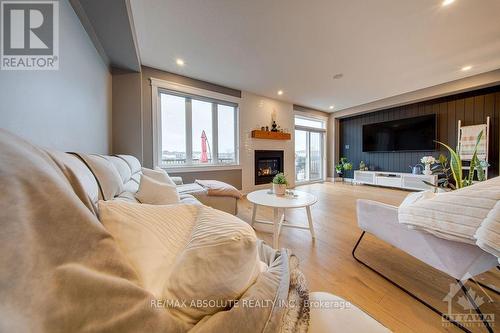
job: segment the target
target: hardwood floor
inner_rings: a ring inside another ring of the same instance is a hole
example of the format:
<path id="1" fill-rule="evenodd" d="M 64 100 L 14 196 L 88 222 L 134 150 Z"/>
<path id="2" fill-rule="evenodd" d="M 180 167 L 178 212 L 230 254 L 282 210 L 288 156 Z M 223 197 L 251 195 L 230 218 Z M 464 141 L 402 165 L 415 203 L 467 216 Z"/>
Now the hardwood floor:
<path id="1" fill-rule="evenodd" d="M 311 291 L 326 291 L 340 296 L 356 305 L 395 332 L 463 332 L 452 325 L 445 327 L 439 316 L 388 282 L 354 260 L 351 255 L 352 249 L 361 232 L 357 226 L 355 205 L 358 198 L 370 199 L 398 206 L 409 192 L 366 186 L 356 186 L 340 183 L 325 183 L 301 186 L 296 188 L 315 194 L 319 200 L 312 208 L 316 237 L 316 241 L 312 241 L 310 234 L 307 230 L 291 229 L 287 228 L 281 231 L 280 246 L 290 248 L 299 257 Z M 445 313 L 448 305 L 443 300 L 454 280 L 446 275 L 430 267 L 369 234 L 363 241 L 357 253 L 361 258 Z M 500 314 L 500 297 L 491 292 L 487 293 L 494 301 L 490 303 L 482 291 L 472 283 L 468 283 L 467 287 L 472 287 L 478 295 L 482 295 L 485 302 L 481 307 L 483 313 L 495 313 L 497 331 Z M 500 287 L 500 271 L 493 270 L 477 277 L 478 281 Z M 307 224 L 305 209 L 287 210 L 287 219 L 292 223 Z M 252 205 L 244 198 L 240 202 L 238 217 L 250 222 Z M 272 219 L 272 209 L 259 207 L 258 218 Z M 272 244 L 272 234 L 257 232 L 258 236 L 265 240 L 268 244 Z M 486 328 L 470 327 L 472 332 L 486 332 Z M 454 311 L 460 309 L 460 305 L 454 303 Z"/>

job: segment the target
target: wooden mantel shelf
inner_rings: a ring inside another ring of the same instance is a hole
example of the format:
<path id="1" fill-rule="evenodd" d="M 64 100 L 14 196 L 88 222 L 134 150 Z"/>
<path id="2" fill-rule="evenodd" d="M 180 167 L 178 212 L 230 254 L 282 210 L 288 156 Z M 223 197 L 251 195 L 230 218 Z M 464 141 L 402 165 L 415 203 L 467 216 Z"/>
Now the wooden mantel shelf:
<path id="1" fill-rule="evenodd" d="M 290 133 L 276 132 L 257 130 L 253 130 L 251 133 L 252 138 L 260 139 L 281 140 L 289 140 L 291 139 L 291 135 Z"/>

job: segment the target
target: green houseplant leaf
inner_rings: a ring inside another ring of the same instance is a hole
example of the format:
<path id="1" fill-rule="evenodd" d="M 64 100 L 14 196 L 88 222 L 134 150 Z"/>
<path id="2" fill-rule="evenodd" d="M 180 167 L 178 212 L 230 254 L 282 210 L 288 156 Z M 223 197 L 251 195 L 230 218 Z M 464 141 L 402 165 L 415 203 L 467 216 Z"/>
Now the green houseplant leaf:
<path id="1" fill-rule="evenodd" d="M 477 139 L 472 159 L 471 158 L 470 166 L 467 183 L 467 186 L 472 185 L 473 180 L 476 166 L 479 166 L 480 162 L 477 156 L 477 149 L 483 134 L 483 131 L 481 131 L 478 136 Z"/>
<path id="2" fill-rule="evenodd" d="M 447 145 L 441 142 L 437 141 L 437 142 L 448 150 L 450 154 L 450 159 L 449 163 L 453 178 L 455 181 L 455 188 L 458 189 L 467 186 L 472 185 L 476 168 L 478 173 L 478 180 L 485 180 L 484 170 L 482 165 L 477 156 L 477 149 L 483 134 L 483 131 L 481 131 L 478 136 L 469 169 L 469 173 L 466 179 L 463 179 L 463 170 L 461 158 L 457 152 Z"/>
<path id="3" fill-rule="evenodd" d="M 284 185 L 288 185 L 288 182 L 285 175 L 283 173 L 279 173 L 273 178 L 272 183 L 277 184 Z"/>
<path id="4" fill-rule="evenodd" d="M 453 177 L 455 181 L 455 187 L 458 189 L 463 187 L 462 164 L 460 157 L 452 148 L 445 144 L 441 142 L 437 141 L 440 145 L 444 146 L 449 152 L 450 154 L 450 167 Z"/>

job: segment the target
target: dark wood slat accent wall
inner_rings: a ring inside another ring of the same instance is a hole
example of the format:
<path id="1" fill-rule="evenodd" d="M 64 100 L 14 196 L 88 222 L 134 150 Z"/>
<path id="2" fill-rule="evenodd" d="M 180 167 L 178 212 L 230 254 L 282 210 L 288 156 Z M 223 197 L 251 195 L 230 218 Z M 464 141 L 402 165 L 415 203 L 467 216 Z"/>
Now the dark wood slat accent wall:
<path id="1" fill-rule="evenodd" d="M 448 156 L 447 152 L 443 150 L 424 152 L 374 152 L 366 153 L 362 152 L 362 125 L 430 114 L 437 114 L 437 139 L 455 148 L 457 141 L 457 134 L 458 120 L 462 120 L 463 126 L 485 123 L 488 116 L 490 117 L 490 134 L 489 161 L 491 165 L 490 176 L 498 176 L 499 158 L 500 86 L 493 87 L 417 103 L 387 109 L 352 117 L 340 119 L 340 150 L 341 156 L 345 156 L 353 163 L 354 169 L 358 169 L 360 161 L 364 161 L 372 170 L 380 170 L 398 172 L 410 172 L 409 166 L 420 163 L 420 158 L 425 155 L 431 155 L 438 157 L 441 152 Z M 351 170 L 344 175 L 349 178 L 354 177 Z"/>

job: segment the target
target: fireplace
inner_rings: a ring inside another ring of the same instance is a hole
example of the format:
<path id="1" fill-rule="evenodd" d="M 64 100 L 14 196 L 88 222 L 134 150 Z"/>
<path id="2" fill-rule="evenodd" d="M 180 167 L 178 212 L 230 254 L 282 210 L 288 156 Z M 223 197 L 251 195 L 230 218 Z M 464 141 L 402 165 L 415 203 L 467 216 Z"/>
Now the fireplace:
<path id="1" fill-rule="evenodd" d="M 270 183 L 276 174 L 284 171 L 284 152 L 281 150 L 277 151 L 273 150 L 255 150 L 255 185 L 264 184 Z"/>

